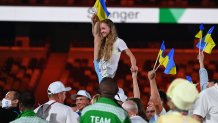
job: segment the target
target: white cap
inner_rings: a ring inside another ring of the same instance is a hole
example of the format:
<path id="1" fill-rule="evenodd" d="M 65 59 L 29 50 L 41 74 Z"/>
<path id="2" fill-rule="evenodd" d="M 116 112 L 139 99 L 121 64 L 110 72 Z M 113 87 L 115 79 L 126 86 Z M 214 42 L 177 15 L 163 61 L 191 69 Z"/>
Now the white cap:
<path id="1" fill-rule="evenodd" d="M 56 81 L 52 83 L 49 85 L 47 92 L 48 90 L 48 94 L 56 94 L 62 92 L 70 91 L 71 89 L 71 87 L 65 87 L 63 83 L 60 81 Z"/>
<path id="2" fill-rule="evenodd" d="M 71 95 L 71 97 L 74 101 L 75 100 L 77 96 L 82 96 L 86 97 L 91 100 L 91 95 L 85 90 L 80 90 L 76 93 L 78 94 L 75 94 Z"/>
<path id="3" fill-rule="evenodd" d="M 119 88 L 119 90 L 117 94 L 116 94 L 114 98 L 118 101 L 125 102 L 127 98 L 127 97 L 124 92 L 122 88 Z"/>
<path id="4" fill-rule="evenodd" d="M 198 91 L 194 85 L 188 81 L 184 79 L 182 79 L 178 78 L 180 79 L 175 79 L 172 83 L 172 84 L 175 83 L 177 84 L 174 84 L 174 88 L 172 89 L 171 87 L 171 91 L 168 91 L 171 99 L 175 106 L 180 109 L 183 110 L 189 110 L 192 105 L 197 98 L 198 96 Z"/>

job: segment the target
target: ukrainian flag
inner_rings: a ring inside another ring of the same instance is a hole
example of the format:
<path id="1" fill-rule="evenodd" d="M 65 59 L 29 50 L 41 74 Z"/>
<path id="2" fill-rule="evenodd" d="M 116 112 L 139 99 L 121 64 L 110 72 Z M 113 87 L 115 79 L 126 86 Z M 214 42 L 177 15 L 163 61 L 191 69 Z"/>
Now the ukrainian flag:
<path id="1" fill-rule="evenodd" d="M 207 53 L 210 54 L 211 54 L 212 50 L 216 45 L 211 36 L 212 33 L 214 29 L 214 25 L 213 27 L 211 27 L 205 37 L 202 38 L 200 42 L 199 40 L 199 42 L 196 46 L 198 49 L 199 47 L 201 51 L 202 50 Z"/>
<path id="2" fill-rule="evenodd" d="M 159 64 L 163 65 L 164 61 L 165 56 L 164 58 L 165 46 L 164 42 L 163 40 L 159 53 L 158 52 L 159 60 Z"/>
<path id="3" fill-rule="evenodd" d="M 167 74 L 174 74 L 172 75 L 176 74 L 176 66 L 174 60 L 173 56 L 174 58 L 174 49 L 173 47 L 165 58 L 164 63 L 165 64 L 163 64 L 165 68 L 164 73 Z"/>
<path id="4" fill-rule="evenodd" d="M 194 36 L 197 38 L 202 39 L 202 38 L 204 27 L 202 23 L 199 27 L 200 31 Z"/>
<path id="5" fill-rule="evenodd" d="M 100 21 L 107 19 L 110 14 L 107 9 L 106 4 L 106 0 L 96 0 L 95 5 L 94 3 L 94 7 L 96 10 L 96 14 L 98 17 Z"/>
<path id="6" fill-rule="evenodd" d="M 211 35 L 214 29 L 214 25 L 213 27 L 211 27 L 206 35 L 206 37 L 205 42 L 210 43 L 214 43 L 213 39 L 212 39 Z"/>

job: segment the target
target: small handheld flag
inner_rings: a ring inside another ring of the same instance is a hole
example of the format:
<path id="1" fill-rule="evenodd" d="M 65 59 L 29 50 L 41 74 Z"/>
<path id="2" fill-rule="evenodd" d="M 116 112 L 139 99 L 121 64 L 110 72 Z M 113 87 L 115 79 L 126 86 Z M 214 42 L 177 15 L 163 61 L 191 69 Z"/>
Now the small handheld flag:
<path id="1" fill-rule="evenodd" d="M 163 63 L 164 59 L 165 44 L 164 44 L 164 41 L 162 42 L 161 48 L 160 48 L 157 58 L 156 58 L 155 64 L 153 68 L 153 70 L 157 71 L 156 70 L 155 68 L 158 60 L 159 61 L 159 65 Z M 157 68 L 160 66 L 157 67 Z M 158 59 L 159 59 L 159 60 Z"/>
<path id="2" fill-rule="evenodd" d="M 158 52 L 159 58 L 159 64 L 163 65 L 164 60 L 165 56 L 164 58 L 165 46 L 164 42 L 163 40 L 159 53 Z"/>
<path id="3" fill-rule="evenodd" d="M 212 50 L 216 45 L 211 36 L 212 33 L 214 29 L 214 25 L 213 27 L 211 27 L 206 35 L 206 36 L 201 39 L 200 40 L 198 44 L 197 43 L 196 47 L 205 52 L 209 54 L 211 54 Z"/>
<path id="4" fill-rule="evenodd" d="M 176 66 L 174 60 L 173 56 L 174 58 L 174 49 L 173 47 L 165 58 L 164 63 L 165 64 L 163 64 L 165 68 L 164 73 L 167 74 L 174 74 L 172 75 L 176 74 Z"/>
<path id="5" fill-rule="evenodd" d="M 194 36 L 197 38 L 202 39 L 202 38 L 204 27 L 202 23 L 199 27 L 200 31 Z"/>
<path id="6" fill-rule="evenodd" d="M 106 4 L 106 0 L 96 0 L 96 1 L 93 8 L 95 9 L 96 14 L 98 17 L 100 21 L 107 19 L 110 14 L 107 9 Z"/>

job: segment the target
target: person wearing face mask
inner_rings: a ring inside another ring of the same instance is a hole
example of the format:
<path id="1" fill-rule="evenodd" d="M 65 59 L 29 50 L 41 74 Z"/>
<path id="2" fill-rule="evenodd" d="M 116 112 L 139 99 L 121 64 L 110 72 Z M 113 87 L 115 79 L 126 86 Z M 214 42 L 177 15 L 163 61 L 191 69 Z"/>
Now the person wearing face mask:
<path id="1" fill-rule="evenodd" d="M 21 113 L 17 118 L 17 119 L 9 123 L 48 123 L 47 121 L 40 118 L 36 116 L 36 115 L 33 110 L 33 109 L 35 102 L 35 98 L 33 93 L 27 91 L 22 93 L 21 93 L 19 105 L 19 110 L 20 108 Z"/>
<path id="2" fill-rule="evenodd" d="M 4 96 L 6 97 L 2 99 L 1 104 L 0 113 L 0 117 L 1 123 L 7 123 L 11 121 L 12 121 L 17 118 L 20 113 L 18 106 L 19 102 L 20 93 L 17 91 L 10 91 Z"/>
<path id="3" fill-rule="evenodd" d="M 67 106 L 63 104 L 66 97 L 65 94 L 66 92 L 71 90 L 71 88 L 69 87 L 65 87 L 63 83 L 59 81 L 54 81 L 56 82 L 51 83 L 48 88 L 47 93 L 48 93 L 49 101 L 35 109 L 34 111 L 37 115 L 37 116 L 41 117 L 41 118 L 46 120 L 51 123 L 79 123 L 79 115 L 72 110 L 71 107 Z"/>

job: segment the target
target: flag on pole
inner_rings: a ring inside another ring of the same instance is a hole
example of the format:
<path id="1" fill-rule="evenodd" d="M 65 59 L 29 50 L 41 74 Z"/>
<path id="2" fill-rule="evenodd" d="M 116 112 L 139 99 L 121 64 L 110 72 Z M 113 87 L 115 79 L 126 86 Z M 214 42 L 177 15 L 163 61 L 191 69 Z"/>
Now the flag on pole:
<path id="1" fill-rule="evenodd" d="M 162 65 L 163 65 L 164 61 L 165 56 L 164 58 L 165 46 L 164 42 L 163 40 L 159 53 L 158 52 L 159 60 L 159 64 Z"/>
<path id="2" fill-rule="evenodd" d="M 176 66 L 174 60 L 174 49 L 173 47 L 165 58 L 163 66 L 165 67 L 164 73 L 167 74 L 174 74 L 172 75 L 176 74 Z"/>
<path id="3" fill-rule="evenodd" d="M 211 54 L 212 50 L 216 45 L 211 36 L 212 33 L 214 29 L 214 27 L 215 26 L 211 27 L 205 37 L 202 38 L 196 46 L 196 47 L 205 52 L 209 54 Z"/>
<path id="4" fill-rule="evenodd" d="M 110 14 L 107 9 L 106 4 L 106 0 L 96 0 L 96 1 L 93 8 L 95 9 L 95 13 L 98 17 L 100 21 L 107 19 Z"/>
<path id="5" fill-rule="evenodd" d="M 200 31 L 194 36 L 197 38 L 202 39 L 202 38 L 204 27 L 202 23 L 199 27 Z"/>
<path id="6" fill-rule="evenodd" d="M 210 43 L 214 43 L 213 39 L 212 39 L 211 35 L 214 29 L 214 26 L 212 26 L 209 30 L 207 34 L 206 35 L 205 42 Z"/>

